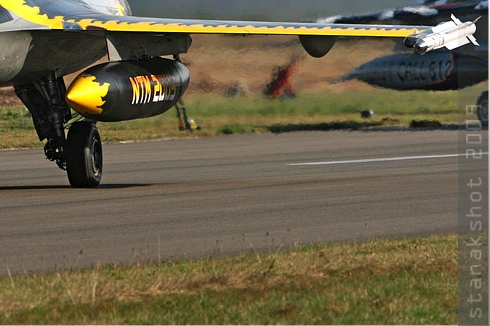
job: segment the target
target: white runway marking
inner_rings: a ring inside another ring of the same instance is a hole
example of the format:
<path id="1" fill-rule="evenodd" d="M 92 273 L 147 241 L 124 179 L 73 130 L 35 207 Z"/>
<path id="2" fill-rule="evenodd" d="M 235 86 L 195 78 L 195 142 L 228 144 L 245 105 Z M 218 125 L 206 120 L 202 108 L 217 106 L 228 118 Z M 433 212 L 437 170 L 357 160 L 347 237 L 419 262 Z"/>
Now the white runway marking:
<path id="1" fill-rule="evenodd" d="M 389 158 L 382 158 L 366 159 L 352 160 L 336 161 L 316 162 L 296 163 L 286 164 L 289 166 L 310 166 L 329 165 L 352 164 L 374 163 L 379 162 L 405 161 L 412 160 L 435 159 L 446 158 L 464 157 L 468 155 L 468 157 L 474 157 L 470 154 L 447 154 L 445 155 L 438 155 L 416 156 L 395 157 Z M 482 155 L 487 155 L 490 153 L 482 153 Z"/>

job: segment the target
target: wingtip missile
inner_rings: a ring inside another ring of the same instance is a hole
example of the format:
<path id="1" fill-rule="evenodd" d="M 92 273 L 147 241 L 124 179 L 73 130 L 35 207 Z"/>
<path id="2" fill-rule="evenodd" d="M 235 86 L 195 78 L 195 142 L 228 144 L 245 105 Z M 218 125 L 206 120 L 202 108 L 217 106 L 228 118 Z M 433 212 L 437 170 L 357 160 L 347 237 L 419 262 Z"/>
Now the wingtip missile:
<path id="1" fill-rule="evenodd" d="M 477 41 L 473 34 L 476 32 L 476 23 L 480 17 L 473 21 L 469 21 L 464 23 L 459 20 L 456 16 L 452 15 L 451 16 L 452 21 L 442 23 L 422 33 L 412 34 L 405 39 L 405 45 L 408 47 L 413 48 L 416 53 L 422 54 L 445 47 L 449 50 L 453 50 L 469 43 L 479 46 Z"/>

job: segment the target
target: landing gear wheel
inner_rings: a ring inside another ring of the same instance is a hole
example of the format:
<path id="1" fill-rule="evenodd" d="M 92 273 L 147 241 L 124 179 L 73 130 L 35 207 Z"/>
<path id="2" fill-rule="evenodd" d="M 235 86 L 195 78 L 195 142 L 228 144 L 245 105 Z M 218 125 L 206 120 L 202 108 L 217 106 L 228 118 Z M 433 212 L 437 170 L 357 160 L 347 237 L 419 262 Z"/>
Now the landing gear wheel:
<path id="1" fill-rule="evenodd" d="M 488 91 L 486 91 L 481 94 L 477 101 L 477 106 L 478 106 L 477 110 L 477 114 L 478 118 L 482 124 L 484 126 L 488 126 Z"/>
<path id="2" fill-rule="evenodd" d="M 102 145 L 99 133 L 94 123 L 87 122 L 77 122 L 71 126 L 68 133 L 66 149 L 66 165 L 68 178 L 71 185 L 77 188 L 86 188 L 97 187 L 100 183 L 102 175 L 102 167 L 103 163 L 102 150 Z"/>

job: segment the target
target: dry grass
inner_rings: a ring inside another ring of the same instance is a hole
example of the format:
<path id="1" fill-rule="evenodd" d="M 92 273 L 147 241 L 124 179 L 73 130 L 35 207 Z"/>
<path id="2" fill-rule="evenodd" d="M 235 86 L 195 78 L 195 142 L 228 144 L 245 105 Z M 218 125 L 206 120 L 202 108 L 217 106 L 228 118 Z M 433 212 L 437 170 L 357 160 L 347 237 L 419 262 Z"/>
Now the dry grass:
<path id="1" fill-rule="evenodd" d="M 429 238 L 402 240 L 393 240 L 333 245 L 320 245 L 267 255 L 244 255 L 236 257 L 218 257 L 195 261 L 171 261 L 160 264 L 138 264 L 130 266 L 113 265 L 106 267 L 97 266 L 85 271 L 60 272 L 50 275 L 30 275 L 0 279 L 0 323 L 113 324 L 131 323 L 172 324 L 237 324 L 300 323 L 341 324 L 345 323 L 376 324 L 455 324 L 457 320 L 457 236 L 438 236 Z"/>

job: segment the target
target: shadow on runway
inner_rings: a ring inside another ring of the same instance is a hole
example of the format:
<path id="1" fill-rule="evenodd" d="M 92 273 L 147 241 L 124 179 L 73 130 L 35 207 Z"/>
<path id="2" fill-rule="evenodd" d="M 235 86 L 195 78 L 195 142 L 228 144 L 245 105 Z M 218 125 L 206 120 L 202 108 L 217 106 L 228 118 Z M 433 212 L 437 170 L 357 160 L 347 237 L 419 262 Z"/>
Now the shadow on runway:
<path id="1" fill-rule="evenodd" d="M 74 188 L 68 185 L 36 185 L 28 186 L 30 185 L 14 186 L 0 186 L 0 191 L 28 190 L 59 190 L 63 189 L 84 190 L 90 190 L 94 191 L 106 189 L 123 189 L 141 187 L 145 187 L 152 186 L 152 184 L 102 184 L 97 187 L 93 188 Z"/>
<path id="2" fill-rule="evenodd" d="M 332 121 L 334 122 L 314 123 L 286 124 L 277 124 L 265 127 L 271 132 L 277 134 L 282 133 L 304 131 L 319 131 L 342 130 L 358 130 L 364 128 L 374 127 L 383 125 L 381 121 L 367 121 L 363 122 L 353 121 Z"/>
<path id="3" fill-rule="evenodd" d="M 332 122 L 299 124 L 277 124 L 266 127 L 270 132 L 276 134 L 292 132 L 309 131 L 331 131 L 335 130 L 356 131 L 364 131 L 369 132 L 380 131 L 384 132 L 397 131 L 395 132 L 404 131 L 413 131 L 411 132 L 422 131 L 447 130 L 452 131 L 465 130 L 466 127 L 464 123 L 462 124 L 453 123 L 434 126 L 433 121 L 416 121 L 419 123 L 411 126 L 383 125 L 383 121 L 365 121 L 361 122 L 355 121 L 336 121 Z M 487 125 L 481 129 L 484 130 L 488 130 Z M 428 126 L 423 126 L 425 122 Z"/>

